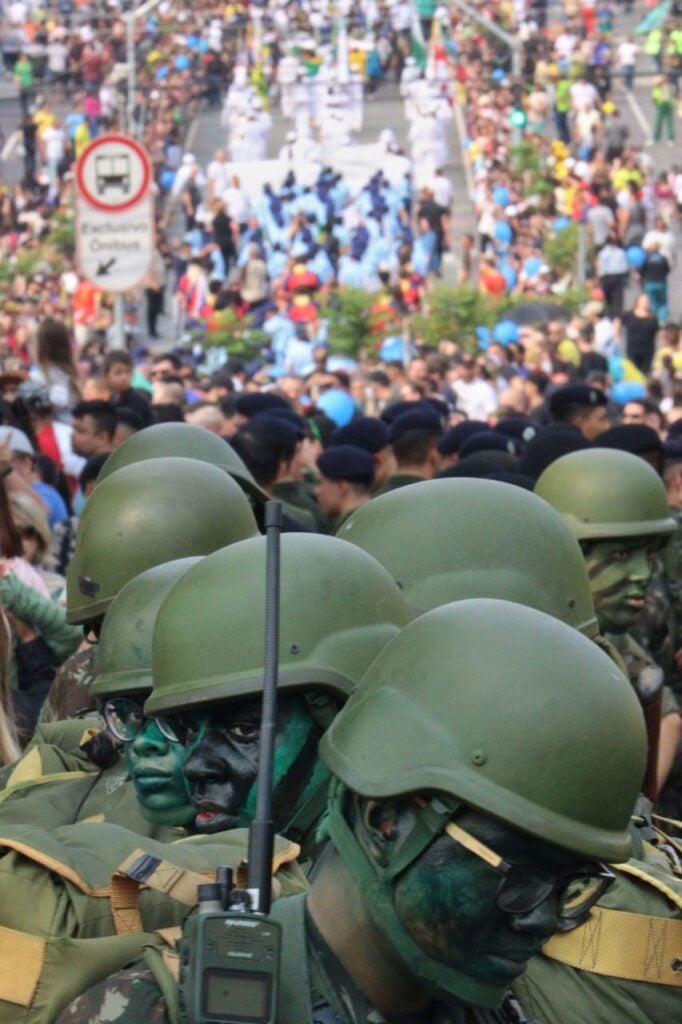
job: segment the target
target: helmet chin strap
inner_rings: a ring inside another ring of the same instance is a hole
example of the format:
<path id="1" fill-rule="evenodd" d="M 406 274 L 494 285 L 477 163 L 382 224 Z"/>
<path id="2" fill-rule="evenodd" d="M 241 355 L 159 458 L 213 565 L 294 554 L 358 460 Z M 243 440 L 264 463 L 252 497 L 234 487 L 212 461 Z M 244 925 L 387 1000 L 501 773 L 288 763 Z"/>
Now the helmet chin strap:
<path id="1" fill-rule="evenodd" d="M 462 1002 L 493 1009 L 501 1006 L 508 987 L 505 983 L 488 983 L 470 977 L 424 953 L 407 931 L 396 912 L 394 904 L 394 881 L 426 848 L 442 830 L 459 803 L 455 800 L 449 807 L 442 798 L 434 798 L 419 810 L 415 827 L 385 867 L 369 859 L 344 816 L 343 805 L 348 791 L 340 780 L 332 779 L 326 827 L 337 852 L 357 881 L 371 906 L 374 917 L 393 948 L 426 990 L 443 1003 L 456 1006 Z"/>

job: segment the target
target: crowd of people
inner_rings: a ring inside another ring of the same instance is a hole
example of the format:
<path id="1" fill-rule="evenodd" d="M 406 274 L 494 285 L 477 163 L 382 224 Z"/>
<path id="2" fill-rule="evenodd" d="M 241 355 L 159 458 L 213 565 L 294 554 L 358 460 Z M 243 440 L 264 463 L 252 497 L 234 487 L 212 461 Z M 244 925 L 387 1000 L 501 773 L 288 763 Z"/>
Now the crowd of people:
<path id="1" fill-rule="evenodd" d="M 211 906 L 251 906 L 242 890 L 247 828 L 256 815 L 262 704 L 267 502 L 282 503 L 279 701 L 273 744 L 274 916 L 282 925 L 282 960 L 275 992 L 278 1023 L 571 1024 L 585 1020 L 669 1024 L 679 1015 L 682 800 L 682 346 L 673 281 L 682 201 L 682 171 L 664 142 L 674 138 L 682 36 L 675 4 L 646 12 L 639 36 L 618 28 L 633 4 L 480 2 L 478 15 L 519 39 L 516 56 L 471 15 L 424 0 L 234 4 L 190 11 L 164 0 L 135 22 L 136 95 L 127 96 L 126 9 L 115 3 L 52 7 L 16 0 L 6 8 L 2 51 L 7 79 L 17 83 L 22 123 L 3 145 L 5 166 L 22 159 L 23 180 L 0 196 L 0 739 L 0 1019 L 7 1024 L 165 1024 L 186 1018 L 195 963 L 190 940 L 198 884 L 211 880 Z M 73 161 L 99 133 L 125 126 L 145 143 L 153 163 L 158 234 L 154 262 L 115 324 L 113 301 L 79 274 L 72 237 Z M 655 115 L 651 142 L 672 159 L 666 168 L 632 138 L 620 107 L 641 74 L 650 76 Z M 390 89 L 401 98 L 405 124 L 360 143 L 365 107 Z M 207 108 L 224 133 L 208 163 L 186 148 L 186 129 Z M 361 343 L 337 347 L 335 331 L 349 295 L 367 331 Z M 224 1019 L 231 986 L 207 974 L 200 1017 Z M 449 169 L 459 143 L 471 182 L 471 207 L 463 222 Z M 236 1016 L 268 1018 L 251 986 Z M 452 300 L 453 322 L 428 332 L 444 298 Z M 463 327 L 466 302 L 486 314 Z M 236 893 L 217 868 L 231 865 Z"/>

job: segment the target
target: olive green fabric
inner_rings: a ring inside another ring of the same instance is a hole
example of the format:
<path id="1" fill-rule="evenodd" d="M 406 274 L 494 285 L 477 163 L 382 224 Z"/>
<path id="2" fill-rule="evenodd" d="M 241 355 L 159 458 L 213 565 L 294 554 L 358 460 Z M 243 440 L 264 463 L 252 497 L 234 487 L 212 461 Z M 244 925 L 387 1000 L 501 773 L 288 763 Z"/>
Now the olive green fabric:
<path id="1" fill-rule="evenodd" d="M 384 648 L 321 741 L 320 755 L 333 774 L 352 790 L 366 797 L 383 798 L 422 790 L 447 793 L 524 831 L 594 859 L 613 861 L 628 859 L 631 844 L 626 828 L 645 770 L 646 734 L 639 702 L 619 669 L 596 645 L 566 625 L 535 610 L 507 602 L 480 599 L 449 604 L 422 615 Z"/>
<path id="2" fill-rule="evenodd" d="M 600 937 L 589 932 L 590 922 L 580 928 L 585 934 L 585 969 L 578 969 L 545 956 L 532 959 L 525 973 L 514 983 L 513 988 L 529 1015 L 535 1015 L 545 1024 L 584 1024 L 588 1021 L 623 1022 L 630 1024 L 670 1024 L 679 1019 L 682 994 L 679 987 L 655 983 L 658 965 L 655 939 L 644 955 L 635 957 L 652 979 L 649 983 L 606 977 L 588 968 L 599 964 Z M 642 929 L 641 940 L 646 947 L 650 933 L 664 928 L 667 920 L 682 920 L 682 912 L 656 885 L 662 881 L 664 888 L 675 890 L 682 900 L 682 880 L 659 866 L 654 855 L 645 852 L 642 859 L 632 859 L 627 866 L 639 870 L 643 877 L 637 878 L 617 870 L 615 882 L 600 901 L 599 906 L 644 915 L 650 919 L 647 927 Z"/>
<path id="3" fill-rule="evenodd" d="M 67 606 L 69 622 L 84 622 L 103 614 L 121 588 L 144 570 L 177 558 L 204 555 L 237 541 L 257 535 L 257 525 L 248 501 L 236 483 L 220 469 L 196 460 L 177 458 L 158 458 L 123 468 L 99 484 L 86 504 L 79 523 L 76 547 L 67 572 Z"/>
<path id="4" fill-rule="evenodd" d="M 554 616 L 591 636 L 598 632 L 584 559 L 578 543 L 557 512 L 545 502 L 520 488 L 494 481 L 463 479 L 424 481 L 419 488 L 403 488 L 376 498 L 358 509 L 342 524 L 337 536 L 365 549 L 387 568 L 412 606 L 426 611 L 452 601 L 480 597 L 494 597 L 527 605 Z"/>
<path id="5" fill-rule="evenodd" d="M 162 602 L 172 587 L 188 569 L 200 562 L 201 558 L 182 558 L 156 566 L 140 574 L 126 584 L 114 599 L 106 614 L 101 630 L 98 647 L 97 676 L 91 688 L 91 696 L 103 699 L 119 694 L 135 693 L 146 694 L 152 690 L 152 636 L 155 619 Z"/>
<path id="6" fill-rule="evenodd" d="M 15 978 L 0 978 L 0 1019 L 7 1024 L 50 1024 L 70 1000 L 138 956 L 146 944 L 164 946 L 156 930 L 179 926 L 196 899 L 196 881 L 211 881 L 217 867 L 225 864 L 236 870 L 245 860 L 249 836 L 243 829 L 168 845 L 155 843 L 113 826 L 81 825 L 51 833 L 35 828 L 3 829 L 0 839 L 0 892 L 13 885 L 12 893 L 5 893 L 0 910 L 0 951 L 5 954 L 3 967 L 11 956 Z M 304 891 L 307 883 L 295 861 L 296 846 L 276 836 L 274 862 L 276 894 L 290 895 Z M 36 939 L 44 939 L 42 957 L 35 954 Z M 160 862 L 157 874 L 151 874 L 150 857 Z M 134 934 L 114 934 L 134 927 Z M 127 875 L 144 880 L 137 885 Z"/>
<path id="7" fill-rule="evenodd" d="M 383 567 L 361 549 L 334 538 L 302 534 L 284 534 L 281 539 L 281 610 L 279 656 L 279 684 L 281 691 L 320 689 L 344 701 L 383 645 L 410 621 L 411 613 L 397 586 Z M 158 612 L 153 639 L 153 691 L 145 705 L 145 713 L 154 715 L 171 709 L 232 698 L 261 695 L 263 670 L 266 538 L 255 538 L 216 552 L 188 571 L 169 593 Z"/>
<path id="8" fill-rule="evenodd" d="M 28 745 L 18 760 L 0 770 L 0 791 L 11 788 L 19 782 L 28 783 L 56 773 L 72 771 L 98 772 L 100 768 L 90 759 L 87 749 L 88 744 L 103 727 L 104 723 L 100 720 L 96 721 L 71 720 L 63 722 L 38 725 Z"/>
<path id="9" fill-rule="evenodd" d="M 213 465 L 226 471 L 246 493 L 261 503 L 267 501 L 267 496 L 258 485 L 244 462 L 227 441 L 208 430 L 194 425 L 179 423 L 166 423 L 152 426 L 130 436 L 108 458 L 98 477 L 98 484 L 120 469 L 136 463 L 156 458 L 177 457 L 193 459 Z"/>
<path id="10" fill-rule="evenodd" d="M 606 634 L 606 639 L 616 650 L 622 660 L 633 688 L 644 705 L 648 704 L 661 688 L 662 671 L 646 650 L 628 633 L 620 634 Z M 669 686 L 663 684 L 662 689 L 661 718 L 673 713 L 680 714 L 680 703 Z"/>
<path id="11" fill-rule="evenodd" d="M 59 669 L 51 686 L 39 715 L 39 723 L 49 724 L 95 714 L 95 709 L 90 690 L 96 676 L 97 650 L 98 645 L 83 644 Z"/>
<path id="12" fill-rule="evenodd" d="M 416 483 L 422 483 L 427 479 L 416 474 L 399 473 L 391 475 L 381 489 L 375 491 L 375 498 L 396 490 L 409 486 Z"/>
<path id="13" fill-rule="evenodd" d="M 554 462 L 540 475 L 534 492 L 558 510 L 579 541 L 654 535 L 666 537 L 676 530 L 676 522 L 669 512 L 664 486 L 653 468 L 640 457 L 618 450 L 594 448 L 566 454 Z"/>
<path id="14" fill-rule="evenodd" d="M 294 515 L 301 523 L 314 531 L 326 534 L 330 532 L 330 526 L 329 521 L 322 511 L 316 500 L 310 493 L 305 483 L 293 481 L 283 481 L 274 484 L 272 490 L 272 498 L 281 500 L 291 507 Z"/>

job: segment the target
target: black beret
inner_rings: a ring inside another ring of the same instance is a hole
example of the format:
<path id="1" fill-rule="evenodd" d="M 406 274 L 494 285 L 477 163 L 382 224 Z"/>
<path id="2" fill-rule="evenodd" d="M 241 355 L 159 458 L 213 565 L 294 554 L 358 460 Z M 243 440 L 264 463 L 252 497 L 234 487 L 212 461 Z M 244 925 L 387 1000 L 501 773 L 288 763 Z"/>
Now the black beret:
<path id="1" fill-rule="evenodd" d="M 496 425 L 492 428 L 494 432 L 501 433 L 509 437 L 512 437 L 526 444 L 535 437 L 539 430 L 539 426 L 528 417 L 521 415 L 512 415 L 500 419 Z"/>
<path id="2" fill-rule="evenodd" d="M 669 426 L 668 431 L 668 438 L 671 439 L 676 438 L 682 436 L 682 418 L 677 420 L 676 420 Z"/>
<path id="3" fill-rule="evenodd" d="M 333 433 L 329 442 L 329 448 L 341 445 L 352 445 L 363 449 L 371 454 L 375 454 L 387 446 L 390 440 L 389 429 L 385 422 L 377 418 L 368 416 L 362 416 L 352 421 L 344 427 L 338 428 Z"/>
<path id="4" fill-rule="evenodd" d="M 408 433 L 415 432 L 426 433 L 438 435 L 442 434 L 441 418 L 434 412 L 420 405 L 417 409 L 403 413 L 391 424 L 390 437 L 391 441 Z"/>
<path id="5" fill-rule="evenodd" d="M 270 417 L 284 420 L 297 430 L 300 439 L 306 436 L 306 422 L 304 417 L 295 412 L 290 406 L 277 406 L 270 407 L 265 414 Z"/>
<path id="6" fill-rule="evenodd" d="M 466 420 L 448 429 L 438 443 L 438 450 L 441 454 L 446 455 L 458 453 L 461 447 L 466 440 L 474 434 L 490 430 L 484 421 L 470 420 Z"/>
<path id="7" fill-rule="evenodd" d="M 268 411 L 275 407 L 286 408 L 291 408 L 288 402 L 282 397 L 273 393 L 267 392 L 250 392 L 240 394 L 235 403 L 236 412 L 249 418 L 261 413 Z"/>
<path id="8" fill-rule="evenodd" d="M 405 413 L 414 409 L 421 404 L 416 400 L 400 400 L 389 405 L 381 412 L 380 417 L 384 422 L 390 426 L 397 418 Z"/>
<path id="9" fill-rule="evenodd" d="M 607 405 L 607 395 L 598 388 L 589 386 L 585 384 L 572 384 L 557 389 L 551 396 L 549 400 L 550 413 L 554 416 L 572 407 L 595 407 Z"/>
<path id="10" fill-rule="evenodd" d="M 341 480 L 360 483 L 370 486 L 374 478 L 374 463 L 371 455 L 363 448 L 356 446 L 345 444 L 330 447 L 317 458 L 317 466 L 320 473 L 331 480 Z"/>
<path id="11" fill-rule="evenodd" d="M 537 480 L 544 470 L 554 461 L 564 455 L 576 451 L 591 448 L 591 444 L 577 428 L 568 424 L 553 424 L 544 428 L 528 444 L 519 462 L 519 472 L 524 475 L 529 476 Z"/>
<path id="12" fill-rule="evenodd" d="M 516 457 L 519 453 L 522 445 L 515 439 L 490 430 L 474 433 L 463 443 L 459 451 L 460 458 L 464 459 L 471 454 L 489 451 L 500 451 Z"/>
<path id="13" fill-rule="evenodd" d="M 622 424 L 601 433 L 595 441 L 595 446 L 621 450 L 637 455 L 663 452 L 663 443 L 655 430 L 643 424 Z"/>
<path id="14" fill-rule="evenodd" d="M 675 462 L 682 461 L 682 438 L 673 438 L 665 442 L 663 446 L 663 450 L 665 462 L 668 464 Z"/>
<path id="15" fill-rule="evenodd" d="M 422 404 L 430 408 L 437 413 L 444 423 L 447 422 L 450 412 L 450 408 L 447 402 L 443 399 L 432 395 L 427 395 L 421 401 Z"/>
<path id="16" fill-rule="evenodd" d="M 250 427 L 260 428 L 268 432 L 270 437 L 275 438 L 288 446 L 295 446 L 301 439 L 302 435 L 296 426 L 283 417 L 274 416 L 269 413 L 260 413 L 250 419 L 248 423 L 241 427 L 240 431 L 248 431 Z"/>

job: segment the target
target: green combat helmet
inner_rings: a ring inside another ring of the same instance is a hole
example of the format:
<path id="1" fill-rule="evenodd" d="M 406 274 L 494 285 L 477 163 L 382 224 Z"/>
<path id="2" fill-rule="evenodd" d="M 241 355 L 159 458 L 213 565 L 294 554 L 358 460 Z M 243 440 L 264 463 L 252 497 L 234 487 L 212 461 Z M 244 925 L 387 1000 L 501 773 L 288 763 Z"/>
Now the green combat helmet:
<path id="1" fill-rule="evenodd" d="M 443 480 L 429 481 L 382 495 L 358 509 L 343 525 L 338 536 L 365 549 L 391 572 L 411 606 L 426 611 L 452 601 L 480 597 L 493 597 L 520 603 L 548 613 L 590 636 L 596 636 L 597 627 L 584 560 L 575 538 L 553 509 L 523 489 L 499 482 L 474 479 Z"/>
<path id="2" fill-rule="evenodd" d="M 183 825 L 194 818 L 186 782 L 182 774 L 183 750 L 164 737 L 153 720 L 145 721 L 142 712 L 144 700 L 152 690 L 152 636 L 155 619 L 162 602 L 174 584 L 201 559 L 196 557 L 175 560 L 149 569 L 126 584 L 113 601 L 106 613 L 99 638 L 97 663 L 98 673 L 90 692 L 92 696 L 103 702 L 103 713 L 110 730 L 124 746 L 124 758 L 143 817 L 154 824 Z"/>
<path id="3" fill-rule="evenodd" d="M 215 467 L 195 460 L 180 458 L 166 458 L 135 464 L 122 469 L 98 485 L 85 507 L 79 523 L 75 552 L 67 571 L 67 618 L 70 623 L 88 622 L 104 614 L 115 596 L 127 582 L 148 568 L 181 557 L 204 555 L 259 533 L 248 500 L 231 477 Z"/>
<path id="4" fill-rule="evenodd" d="M 333 538 L 315 535 L 286 534 L 281 537 L 281 599 L 278 690 L 283 696 L 299 701 L 306 732 L 320 734 L 352 691 L 375 655 L 412 619 L 409 608 L 390 575 L 367 553 Z M 256 538 L 215 553 L 190 570 L 172 589 L 158 613 L 153 640 L 153 692 L 145 704 L 146 715 L 198 714 L 204 705 L 212 723 L 220 719 L 220 705 L 258 699 L 262 695 L 266 538 Z M 301 789 L 291 796 L 285 818 L 275 821 L 275 828 L 290 837 L 308 835 L 324 805 L 328 775 L 316 759 L 316 739 L 309 756 L 308 779 L 299 779 Z M 255 792 L 252 787 L 246 804 L 238 808 L 246 825 Z M 284 779 L 289 770 L 275 757 Z"/>
<path id="5" fill-rule="evenodd" d="M 433 992 L 483 1006 L 500 1005 L 507 984 L 468 975 L 425 954 L 403 925 L 394 905 L 395 881 L 445 828 L 453 814 L 466 806 L 492 816 L 521 832 L 594 861 L 621 862 L 630 856 L 628 825 L 645 767 L 646 735 L 639 702 L 619 670 L 595 644 L 552 617 L 510 602 L 481 599 L 451 603 L 422 615 L 385 646 L 323 738 L 319 754 L 333 775 L 330 794 L 328 828 L 333 843 L 363 892 L 371 895 L 372 914 L 411 973 Z M 416 795 L 424 806 L 415 827 L 386 862 L 370 861 L 347 820 L 347 790 L 373 801 Z"/>
<path id="6" fill-rule="evenodd" d="M 638 456 L 618 450 L 594 448 L 570 453 L 556 460 L 542 473 L 535 486 L 535 494 L 549 502 L 561 515 L 579 541 L 600 540 L 658 535 L 665 537 L 675 532 L 676 524 L 669 511 L 664 486 L 653 468 Z"/>
<path id="7" fill-rule="evenodd" d="M 131 435 L 109 456 L 98 477 L 98 483 L 123 468 L 150 459 L 173 457 L 189 458 L 208 463 L 224 470 L 233 477 L 246 494 L 262 504 L 268 497 L 258 485 L 244 462 L 227 441 L 201 427 L 184 423 L 166 423 L 155 425 Z"/>

